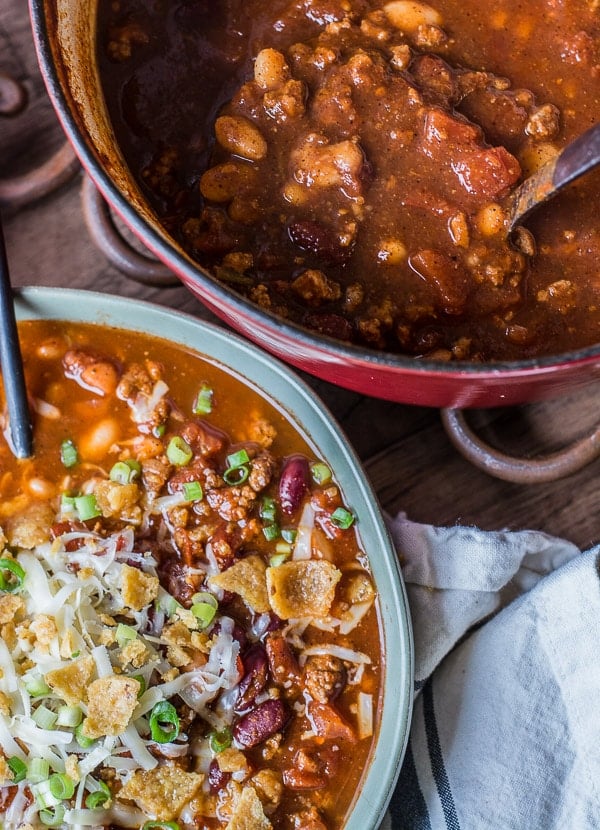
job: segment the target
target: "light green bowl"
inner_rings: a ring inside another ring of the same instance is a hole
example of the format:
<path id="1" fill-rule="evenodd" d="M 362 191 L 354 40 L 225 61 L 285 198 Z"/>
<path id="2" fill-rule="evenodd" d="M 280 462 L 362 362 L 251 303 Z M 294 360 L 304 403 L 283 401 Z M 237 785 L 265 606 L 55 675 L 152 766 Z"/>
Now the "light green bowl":
<path id="1" fill-rule="evenodd" d="M 384 684 L 382 717 L 374 750 L 358 791 L 345 830 L 375 830 L 381 821 L 393 791 L 407 743 L 412 709 L 413 670 L 413 643 L 406 595 L 395 550 L 385 526 L 378 502 L 359 461 L 330 412 L 310 388 L 282 363 L 227 330 L 161 306 L 89 291 L 33 287 L 16 291 L 17 319 L 50 319 L 97 323 L 143 332 L 164 338 L 192 349 L 246 381 L 286 412 L 321 457 L 331 466 L 347 501 L 360 518 L 358 528 L 363 548 L 368 556 L 378 592 L 380 620 L 384 636 Z"/>

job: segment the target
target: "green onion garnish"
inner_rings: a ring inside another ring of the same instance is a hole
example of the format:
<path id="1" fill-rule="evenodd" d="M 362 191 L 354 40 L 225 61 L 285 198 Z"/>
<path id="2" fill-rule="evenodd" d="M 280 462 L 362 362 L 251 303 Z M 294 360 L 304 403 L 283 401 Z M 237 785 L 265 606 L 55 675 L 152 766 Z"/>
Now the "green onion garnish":
<path id="1" fill-rule="evenodd" d="M 147 821 L 142 826 L 141 830 L 180 830 L 178 823 L 174 821 Z"/>
<path id="2" fill-rule="evenodd" d="M 196 618 L 201 629 L 207 628 L 213 620 L 216 614 L 216 607 L 206 602 L 196 602 L 191 605 L 191 610 L 195 618 Z"/>
<path id="3" fill-rule="evenodd" d="M 62 464 L 67 468 L 72 467 L 78 463 L 79 459 L 77 448 L 71 439 L 67 439 L 62 442 L 60 448 L 60 456 Z"/>
<path id="4" fill-rule="evenodd" d="M 272 541 L 276 539 L 280 536 L 280 529 L 277 524 L 273 523 L 262 528 L 263 535 L 267 541 Z"/>
<path id="5" fill-rule="evenodd" d="M 50 693 L 50 688 L 40 676 L 31 676 L 25 682 L 25 688 L 31 698 L 40 697 Z"/>
<path id="6" fill-rule="evenodd" d="M 137 695 L 138 699 L 143 695 L 147 688 L 147 684 L 145 678 L 140 674 L 132 675 L 132 679 L 136 680 L 140 684 L 140 688 Z"/>
<path id="7" fill-rule="evenodd" d="M 127 460 L 116 462 L 111 469 L 109 473 L 109 477 L 112 481 L 123 484 L 126 484 L 131 482 L 140 476 L 141 472 L 141 465 L 136 459 L 128 459 Z"/>
<path id="8" fill-rule="evenodd" d="M 164 423 L 163 423 L 156 425 L 152 430 L 152 435 L 155 437 L 160 438 L 164 436 L 166 429 L 166 427 Z"/>
<path id="9" fill-rule="evenodd" d="M 75 789 L 75 783 L 68 775 L 56 773 L 51 775 L 48 781 L 50 793 L 55 797 L 62 800 L 65 799 L 69 799 L 73 796 Z"/>
<path id="10" fill-rule="evenodd" d="M 33 712 L 31 716 L 35 723 L 42 729 L 51 729 L 55 726 L 57 719 L 57 714 L 45 706 L 46 705 L 40 704 Z"/>
<path id="11" fill-rule="evenodd" d="M 50 769 L 48 760 L 41 758 L 33 758 L 29 763 L 27 777 L 31 783 L 39 783 L 43 781 L 46 781 L 49 775 L 49 769 Z"/>
<path id="12" fill-rule="evenodd" d="M 200 389 L 193 405 L 193 413 L 203 415 L 212 413 L 213 390 L 208 385 L 203 384 Z"/>
<path id="13" fill-rule="evenodd" d="M 98 505 L 94 494 L 85 494 L 87 495 L 75 496 L 74 501 L 75 507 L 81 521 L 85 521 L 100 516 L 101 512 Z"/>
<path id="14" fill-rule="evenodd" d="M 290 556 L 289 552 L 284 553 L 277 553 L 270 557 L 269 562 L 271 567 L 278 567 L 288 560 Z"/>
<path id="15" fill-rule="evenodd" d="M 297 536 L 297 530 L 294 528 L 282 528 L 281 533 L 282 539 L 289 544 L 293 544 Z"/>
<path id="16" fill-rule="evenodd" d="M 159 743 L 165 743 L 170 742 L 176 739 L 179 733 L 179 728 L 180 720 L 174 706 L 167 701 L 159 701 L 153 708 L 149 718 L 149 722 L 152 739 Z"/>
<path id="17" fill-rule="evenodd" d="M 17 592 L 22 588 L 26 573 L 19 563 L 14 560 L 5 558 L 0 558 L 0 590 L 10 593 Z"/>
<path id="18" fill-rule="evenodd" d="M 218 608 L 218 600 L 213 594 L 206 591 L 202 591 L 196 593 L 192 595 L 192 603 L 205 603 L 216 609 Z"/>
<path id="19" fill-rule="evenodd" d="M 232 486 L 244 484 L 249 475 L 249 468 L 246 466 L 238 466 L 240 467 L 228 468 L 223 474 L 223 478 L 228 485 Z"/>
<path id="20" fill-rule="evenodd" d="M 310 465 L 311 476 L 315 484 L 320 485 L 330 481 L 332 474 L 330 469 L 324 462 L 315 462 Z"/>
<path id="21" fill-rule="evenodd" d="M 232 740 L 232 732 L 227 728 L 220 731 L 213 731 L 208 735 L 210 748 L 213 753 L 218 754 L 231 746 Z"/>
<path id="22" fill-rule="evenodd" d="M 250 460 L 247 452 L 244 448 L 227 456 L 226 461 L 228 468 L 237 468 L 249 463 Z"/>
<path id="23" fill-rule="evenodd" d="M 181 436 L 175 436 L 171 438 L 166 450 L 166 454 L 169 461 L 176 466 L 183 466 L 187 465 L 194 455 L 192 449 L 189 445 Z"/>
<path id="24" fill-rule="evenodd" d="M 77 706 L 72 706 L 65 705 L 58 708 L 57 717 L 56 725 L 74 728 L 80 724 L 83 718 L 82 710 Z"/>
<path id="25" fill-rule="evenodd" d="M 16 784 L 25 779 L 27 774 L 27 766 L 24 761 L 16 756 L 13 756 L 6 761 L 13 774 L 12 783 Z"/>
<path id="26" fill-rule="evenodd" d="M 83 724 L 80 724 L 75 728 L 74 733 L 75 739 L 79 746 L 85 749 L 91 747 L 95 743 L 95 739 L 89 737 L 82 732 Z"/>
<path id="27" fill-rule="evenodd" d="M 59 804 L 52 809 L 44 809 L 40 811 L 39 816 L 41 822 L 48 827 L 54 827 L 60 825 L 63 821 L 66 810 L 65 805 Z"/>
<path id="28" fill-rule="evenodd" d="M 85 800 L 85 806 L 89 809 L 95 809 L 104 805 L 112 798 L 112 794 L 109 788 L 105 782 L 99 779 L 96 783 L 99 785 L 100 789 L 93 792 L 88 793 Z"/>
<path id="29" fill-rule="evenodd" d="M 183 492 L 184 496 L 187 501 L 200 501 L 203 497 L 203 490 L 201 485 L 199 481 L 191 481 L 183 483 Z"/>
<path id="30" fill-rule="evenodd" d="M 136 629 L 120 622 L 117 626 L 115 635 L 118 645 L 122 648 L 129 642 L 135 640 L 137 636 L 137 632 Z"/>
<path id="31" fill-rule="evenodd" d="M 355 515 L 344 507 L 339 507 L 331 514 L 331 521 L 333 524 L 341 529 L 348 529 L 355 522 Z"/>
<path id="32" fill-rule="evenodd" d="M 262 499 L 259 511 L 260 517 L 265 521 L 273 523 L 276 519 L 276 504 L 273 498 L 266 496 Z"/>

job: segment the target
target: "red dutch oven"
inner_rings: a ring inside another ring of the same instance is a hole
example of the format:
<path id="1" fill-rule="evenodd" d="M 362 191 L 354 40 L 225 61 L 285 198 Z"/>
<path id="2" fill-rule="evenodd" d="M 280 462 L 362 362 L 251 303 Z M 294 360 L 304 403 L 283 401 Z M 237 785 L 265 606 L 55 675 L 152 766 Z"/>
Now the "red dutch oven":
<path id="1" fill-rule="evenodd" d="M 197 265 L 165 231 L 131 175 L 119 149 L 106 112 L 95 62 L 95 0 L 29 0 L 34 36 L 39 63 L 50 96 L 66 134 L 94 184 L 111 207 L 155 256 L 171 270 L 204 305 L 231 327 L 293 366 L 335 384 L 368 395 L 402 403 L 457 409 L 510 405 L 544 399 L 600 379 L 600 345 L 559 355 L 504 363 L 439 362 L 380 352 L 342 343 L 277 317 L 246 300 Z"/>

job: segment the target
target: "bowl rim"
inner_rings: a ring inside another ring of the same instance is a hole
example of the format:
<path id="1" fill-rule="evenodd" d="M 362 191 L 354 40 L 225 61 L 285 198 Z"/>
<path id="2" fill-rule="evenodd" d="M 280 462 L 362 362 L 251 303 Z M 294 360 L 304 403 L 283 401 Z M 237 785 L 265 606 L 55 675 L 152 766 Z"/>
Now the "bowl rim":
<path id="1" fill-rule="evenodd" d="M 202 281 L 210 284 L 213 297 L 218 303 L 243 309 L 244 316 L 261 328 L 267 326 L 281 338 L 288 339 L 311 351 L 324 351 L 331 358 L 336 358 L 342 363 L 366 368 L 396 370 L 407 376 L 424 379 L 431 375 L 447 379 L 483 381 L 489 378 L 522 378 L 585 365 L 600 359 L 600 344 L 556 354 L 518 360 L 481 363 L 468 361 L 441 361 L 369 349 L 365 346 L 345 343 L 323 334 L 318 334 L 255 304 L 218 280 L 208 271 L 185 255 L 174 238 L 162 235 L 148 222 L 141 217 L 107 172 L 87 135 L 82 131 L 69 106 L 52 55 L 52 47 L 46 10 L 49 0 L 28 0 L 35 48 L 46 87 L 60 122 L 83 166 L 104 197 L 130 228 L 164 264 L 168 266 L 185 282 L 198 287 L 198 296 L 203 298 Z"/>
<path id="2" fill-rule="evenodd" d="M 94 323 L 143 333 L 179 344 L 233 374 L 269 400 L 292 421 L 335 472 L 335 476 L 351 506 L 360 504 L 358 534 L 368 558 L 379 596 L 379 616 L 384 648 L 382 707 L 378 735 L 371 751 L 368 771 L 361 781 L 345 830 L 375 830 L 384 816 L 395 786 L 408 742 L 413 701 L 414 675 L 414 645 L 407 595 L 397 555 L 377 497 L 357 455 L 333 415 L 312 388 L 284 363 L 238 335 L 181 311 L 145 301 L 81 289 L 37 287 L 15 289 L 15 307 L 18 321 L 37 319 Z"/>

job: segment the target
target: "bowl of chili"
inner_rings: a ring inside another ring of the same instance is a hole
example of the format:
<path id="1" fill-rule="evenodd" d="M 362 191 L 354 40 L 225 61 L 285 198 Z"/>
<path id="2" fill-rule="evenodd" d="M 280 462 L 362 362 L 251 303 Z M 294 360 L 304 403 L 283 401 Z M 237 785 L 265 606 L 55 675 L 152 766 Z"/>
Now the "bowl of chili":
<path id="1" fill-rule="evenodd" d="M 412 702 L 412 646 L 410 622 L 398 561 L 374 495 L 351 448 L 311 390 L 285 366 L 229 332 L 164 308 L 80 290 L 27 288 L 16 294 L 17 319 L 34 422 L 34 457 L 26 462 L 15 459 L 4 440 L 0 445 L 3 472 L 0 520 L 0 605 L 12 613 L 13 629 L 3 631 L 1 692 L 7 705 L 0 742 L 5 757 L 0 812 L 6 824 L 26 822 L 64 828 L 81 825 L 180 829 L 197 826 L 231 827 L 251 814 L 257 827 L 284 828 L 290 821 L 317 828 L 376 828 L 389 801 L 406 745 Z"/>
<path id="2" fill-rule="evenodd" d="M 564 11 L 539 2 L 517 8 L 507 0 L 490 16 L 476 2 L 315 2 L 273 8 L 236 3 L 229 9 L 182 2 L 154 15 L 132 3 L 76 3 L 71 0 L 30 0 L 35 39 L 44 78 L 61 121 L 87 171 L 106 199 L 143 241 L 204 304 L 235 329 L 296 367 L 348 388 L 387 399 L 434 406 L 470 407 L 511 404 L 555 395 L 595 379 L 600 361 L 600 324 L 594 262 L 600 246 L 595 210 L 598 175 L 576 186 L 523 232 L 519 248 L 507 241 L 505 199 L 518 182 L 598 118 L 598 25 L 593 3 L 581 1 Z M 204 92 L 194 94 L 200 77 Z"/>

